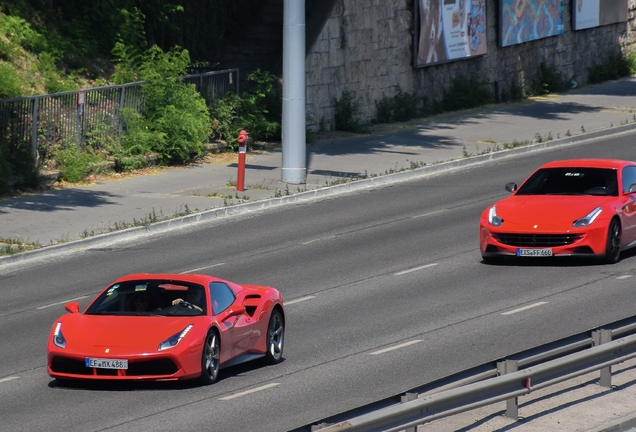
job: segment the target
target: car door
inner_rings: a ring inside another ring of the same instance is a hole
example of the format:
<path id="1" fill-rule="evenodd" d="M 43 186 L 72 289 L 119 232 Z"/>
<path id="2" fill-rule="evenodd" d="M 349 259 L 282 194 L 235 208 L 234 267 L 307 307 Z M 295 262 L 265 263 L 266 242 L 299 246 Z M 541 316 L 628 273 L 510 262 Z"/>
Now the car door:
<path id="1" fill-rule="evenodd" d="M 623 245 L 627 245 L 636 241 L 636 192 L 630 192 L 630 188 L 632 185 L 636 185 L 636 166 L 628 166 L 623 168 L 621 186 L 623 195 L 622 198 L 622 210 L 621 214 L 622 224 L 622 241 Z"/>
<path id="2" fill-rule="evenodd" d="M 236 301 L 236 296 L 233 290 L 224 282 L 211 282 L 209 286 L 210 296 L 211 300 L 212 314 L 217 320 L 222 330 L 222 345 L 221 352 L 224 359 L 230 359 L 238 356 L 245 352 L 250 342 L 251 330 L 251 326 L 246 324 L 246 317 L 249 317 Z"/>

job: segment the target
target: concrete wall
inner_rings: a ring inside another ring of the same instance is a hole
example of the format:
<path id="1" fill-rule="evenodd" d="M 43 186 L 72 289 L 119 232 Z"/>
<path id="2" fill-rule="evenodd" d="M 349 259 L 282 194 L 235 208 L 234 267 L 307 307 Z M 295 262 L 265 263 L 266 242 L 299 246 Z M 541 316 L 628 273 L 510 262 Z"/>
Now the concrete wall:
<path id="1" fill-rule="evenodd" d="M 361 104 L 363 120 L 369 121 L 376 116 L 375 101 L 395 95 L 397 85 L 404 92 L 439 100 L 455 75 L 461 74 L 467 77 L 474 73 L 481 79 L 497 85 L 500 90 L 509 90 L 513 82 L 528 89 L 536 78 L 541 62 L 555 66 L 562 76 L 573 79 L 580 85 L 586 85 L 589 67 L 607 59 L 609 52 L 631 51 L 636 41 L 635 17 L 636 13 L 636 0 L 629 0 L 628 22 L 577 31 L 571 30 L 571 0 L 565 0 L 564 30 L 562 35 L 502 48 L 498 46 L 498 0 L 487 0 L 487 54 L 482 57 L 462 60 L 421 68 L 413 68 L 414 22 L 414 0 L 337 0 L 328 20 L 313 47 L 307 54 L 306 69 L 308 128 L 315 130 L 322 128 L 333 130 L 334 118 L 334 101 L 340 98 L 343 91 L 354 91 Z"/>

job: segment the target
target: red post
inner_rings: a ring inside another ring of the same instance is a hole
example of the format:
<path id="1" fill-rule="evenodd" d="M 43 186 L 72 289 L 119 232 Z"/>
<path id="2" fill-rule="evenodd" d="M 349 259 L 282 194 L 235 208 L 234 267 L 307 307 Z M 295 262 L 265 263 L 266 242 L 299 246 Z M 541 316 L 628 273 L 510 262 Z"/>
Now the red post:
<path id="1" fill-rule="evenodd" d="M 239 160 L 238 164 L 237 185 L 237 191 L 244 191 L 245 166 L 246 150 L 247 143 L 248 139 L 248 135 L 245 130 L 241 130 L 237 138 L 239 145 Z"/>

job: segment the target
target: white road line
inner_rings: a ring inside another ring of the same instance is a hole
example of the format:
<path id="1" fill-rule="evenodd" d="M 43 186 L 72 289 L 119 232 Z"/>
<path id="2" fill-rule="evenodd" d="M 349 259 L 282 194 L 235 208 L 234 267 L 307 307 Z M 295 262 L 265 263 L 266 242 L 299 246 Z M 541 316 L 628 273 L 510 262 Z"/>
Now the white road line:
<path id="1" fill-rule="evenodd" d="M 38 310 L 44 309 L 62 304 L 65 304 L 70 302 L 75 301 L 89 297 L 87 296 L 82 296 L 80 297 L 79 297 L 63 301 L 54 303 L 48 305 L 37 307 Z"/>
<path id="2" fill-rule="evenodd" d="M 616 279 L 620 280 L 625 279 L 632 277 L 632 275 L 621 275 L 623 276 L 618 276 Z"/>
<path id="3" fill-rule="evenodd" d="M 331 235 L 329 236 L 323 237 L 307 241 L 308 242 L 301 242 L 302 245 L 307 245 L 316 242 L 324 240 L 331 239 L 336 237 L 335 235 Z"/>
<path id="4" fill-rule="evenodd" d="M 408 342 L 388 348 L 374 352 L 373 352 L 368 355 L 376 355 L 395 350 L 421 342 L 423 341 L 421 340 L 414 340 L 409 342 Z"/>
<path id="5" fill-rule="evenodd" d="M 197 272 L 202 270 L 219 266 L 226 264 L 224 263 L 219 263 L 211 265 L 194 269 L 188 270 L 181 272 L 181 274 L 184 274 Z"/>
<path id="6" fill-rule="evenodd" d="M 395 273 L 393 274 L 396 276 L 397 276 L 401 275 L 420 270 L 432 267 L 437 265 L 440 263 L 432 263 L 430 264 L 429 264 L 421 266 L 406 270 Z"/>
<path id="7" fill-rule="evenodd" d="M 290 305 L 296 303 L 297 303 L 315 298 L 315 296 L 307 296 L 305 297 L 289 301 L 284 301 L 284 306 Z"/>
<path id="8" fill-rule="evenodd" d="M 0 379 L 0 383 L 10 381 L 15 379 L 19 379 L 19 377 L 17 376 L 12 376 L 10 377 L 2 378 Z"/>
<path id="9" fill-rule="evenodd" d="M 412 219 L 424 217 L 437 214 L 442 213 L 446 211 L 446 209 L 442 209 L 442 210 L 435 211 L 422 214 L 411 217 L 414 218 Z"/>
<path id="10" fill-rule="evenodd" d="M 541 305 L 549 303 L 547 302 L 539 302 L 534 304 L 533 304 L 520 308 L 510 311 L 502 313 L 501 315 L 509 315 L 526 310 L 536 307 L 540 306 Z"/>
<path id="11" fill-rule="evenodd" d="M 220 400 L 229 400 L 243 396 L 249 394 L 267 389 L 273 387 L 280 385 L 280 383 L 272 383 L 267 385 L 250 390 L 234 394 L 234 395 L 227 396 L 219 399 Z"/>

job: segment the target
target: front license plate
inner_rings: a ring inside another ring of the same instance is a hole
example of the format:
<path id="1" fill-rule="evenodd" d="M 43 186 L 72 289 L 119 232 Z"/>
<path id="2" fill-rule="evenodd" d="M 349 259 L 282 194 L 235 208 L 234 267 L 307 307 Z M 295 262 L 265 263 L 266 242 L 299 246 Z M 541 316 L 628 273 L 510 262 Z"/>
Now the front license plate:
<path id="1" fill-rule="evenodd" d="M 89 358 L 86 358 L 86 367 L 94 368 L 109 369 L 128 369 L 128 360 L 114 359 Z"/>
<path id="2" fill-rule="evenodd" d="M 518 248 L 516 252 L 516 256 L 527 257 L 548 257 L 552 256 L 552 248 L 534 249 Z"/>

